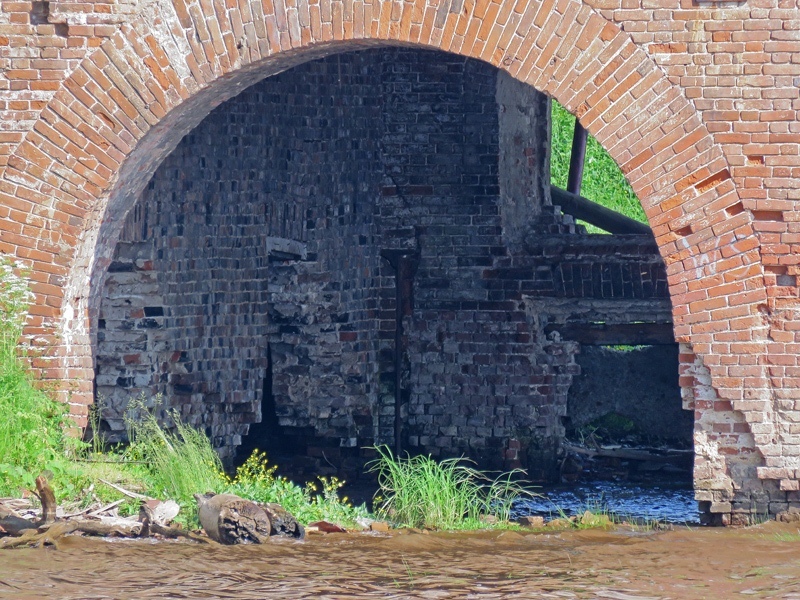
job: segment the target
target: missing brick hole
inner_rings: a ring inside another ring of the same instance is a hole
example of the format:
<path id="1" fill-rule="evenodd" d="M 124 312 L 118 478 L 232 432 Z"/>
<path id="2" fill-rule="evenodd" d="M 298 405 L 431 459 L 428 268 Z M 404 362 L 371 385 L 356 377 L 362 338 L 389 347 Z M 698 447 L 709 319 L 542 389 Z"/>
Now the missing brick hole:
<path id="1" fill-rule="evenodd" d="M 740 202 L 738 202 L 726 208 L 725 211 L 729 216 L 733 216 L 737 215 L 741 213 L 745 210 L 743 204 Z"/>
<path id="2" fill-rule="evenodd" d="M 753 212 L 753 216 L 755 220 L 761 221 L 765 221 L 782 222 L 784 219 L 784 215 L 782 211 L 757 210 Z"/>
<path id="3" fill-rule="evenodd" d="M 675 232 L 678 236 L 685 237 L 691 234 L 692 232 L 691 226 L 686 226 L 675 230 Z"/>
<path id="4" fill-rule="evenodd" d="M 795 275 L 788 274 L 788 269 L 786 266 L 774 265 L 769 265 L 765 267 L 765 271 L 774 275 L 775 275 L 775 283 L 777 286 L 788 287 L 797 287 L 797 276 Z"/>
<path id="5" fill-rule="evenodd" d="M 54 26 L 55 34 L 60 37 L 65 37 L 65 38 L 69 36 L 69 25 L 66 23 L 55 23 Z"/>
<path id="6" fill-rule="evenodd" d="M 727 168 L 715 174 L 696 184 L 695 187 L 700 193 L 703 193 L 721 184 L 721 183 L 730 179 L 730 174 Z"/>
<path id="7" fill-rule="evenodd" d="M 49 1 L 33 1 L 31 5 L 30 18 L 31 25 L 40 25 L 48 23 L 49 13 Z"/>

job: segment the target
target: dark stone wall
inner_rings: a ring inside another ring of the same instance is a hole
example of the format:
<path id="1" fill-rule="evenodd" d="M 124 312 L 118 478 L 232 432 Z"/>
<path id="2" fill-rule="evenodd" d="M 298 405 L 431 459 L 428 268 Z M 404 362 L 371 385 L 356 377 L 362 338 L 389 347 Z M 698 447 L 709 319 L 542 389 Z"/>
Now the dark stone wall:
<path id="1" fill-rule="evenodd" d="M 308 63 L 257 84 L 213 112 L 162 164 L 129 218 L 106 284 L 98 343 L 98 394 L 107 398 L 106 421 L 113 430 L 121 431 L 121 415 L 130 396 L 159 392 L 191 422 L 210 431 L 219 447 L 233 448 L 259 414 L 268 342 L 272 351 L 272 391 L 279 423 L 302 435 L 315 435 L 352 448 L 380 439 L 380 372 L 392 368 L 394 275 L 379 250 L 426 241 L 423 279 L 433 291 L 449 276 L 458 279 L 458 266 L 489 264 L 500 243 L 497 203 L 497 106 L 494 98 L 496 71 L 485 64 L 453 56 L 398 49 L 346 54 Z M 270 239 L 278 237 L 303 243 L 303 258 L 269 253 Z M 134 304 L 147 304 L 152 321 L 137 320 L 141 311 L 126 310 Z M 384 397 L 394 394 L 384 383 Z"/>
<path id="2" fill-rule="evenodd" d="M 176 408 L 186 421 L 207 431 L 227 461 L 255 423 L 252 447 L 279 431 L 282 443 L 331 462 L 371 444 L 394 442 L 395 273 L 381 253 L 391 249 L 415 252 L 419 260 L 413 287 L 413 309 L 405 318 L 402 345 L 402 441 L 408 449 L 443 456 L 466 454 L 493 468 L 529 465 L 534 478 L 550 472 L 564 429 L 568 390 L 579 368 L 575 361 L 578 344 L 544 333 L 544 325 L 573 314 L 575 305 L 541 307 L 558 299 L 599 301 L 590 314 L 625 314 L 645 298 L 670 318 L 663 266 L 650 239 L 621 245 L 623 252 L 595 243 L 550 204 L 547 167 L 548 105 L 545 97 L 483 63 L 446 54 L 404 49 L 384 49 L 339 55 L 310 62 L 260 82 L 218 108 L 191 133 L 165 161 L 131 211 L 105 283 L 97 341 L 97 395 L 105 399 L 104 424 L 118 438 L 123 435 L 122 416 L 131 397 L 163 394 L 165 408 Z"/>

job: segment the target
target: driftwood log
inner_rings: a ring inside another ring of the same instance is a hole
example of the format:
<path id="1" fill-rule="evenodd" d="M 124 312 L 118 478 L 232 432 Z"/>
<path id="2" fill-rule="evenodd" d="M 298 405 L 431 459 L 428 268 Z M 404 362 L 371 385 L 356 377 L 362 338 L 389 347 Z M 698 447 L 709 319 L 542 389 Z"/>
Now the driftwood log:
<path id="1" fill-rule="evenodd" d="M 201 524 L 206 533 L 212 540 L 225 544 L 240 544 L 253 543 L 260 544 L 266 542 L 271 533 L 272 527 L 269 516 L 262 507 L 253 502 L 231 494 L 195 494 L 195 498 L 198 504 L 198 516 Z"/>
<path id="2" fill-rule="evenodd" d="M 278 504 L 272 503 L 256 503 L 231 494 L 195 494 L 198 505 L 198 516 L 201 524 L 210 538 L 223 544 L 264 543 L 271 536 L 291 537 L 297 539 L 304 539 L 305 530 L 295 517 Z"/>
<path id="3" fill-rule="evenodd" d="M 36 479 L 36 494 L 42 502 L 42 517 L 37 521 L 30 521 L 0 507 L 0 536 L 9 536 L 0 538 L 0 549 L 50 545 L 57 546 L 58 539 L 65 535 L 73 533 L 107 537 L 142 537 L 156 535 L 174 539 L 180 537 L 203 543 L 214 543 L 211 539 L 171 526 L 167 524 L 177 514 L 178 506 L 173 502 L 160 502 L 149 499 L 143 502 L 138 520 L 111 516 L 98 516 L 94 519 L 85 518 L 81 512 L 73 518 L 60 520 L 56 519 L 56 502 L 55 495 L 47 480 L 41 476 Z M 90 516 L 99 511 L 89 511 Z M 115 507 L 117 503 L 111 503 L 110 507 Z"/>
<path id="4" fill-rule="evenodd" d="M 54 493 L 47 480 L 44 476 L 40 475 L 35 481 L 36 489 L 35 493 L 42 503 L 42 517 L 36 522 L 21 517 L 13 511 L 0 507 L 0 533 L 4 533 L 11 536 L 20 536 L 32 531 L 36 531 L 42 526 L 51 524 L 55 521 L 57 505 Z"/>
<path id="5" fill-rule="evenodd" d="M 304 539 L 305 535 L 305 531 L 303 527 L 292 514 L 285 510 L 281 505 L 274 503 L 259 503 L 258 505 L 265 511 L 269 518 L 271 525 L 271 535 L 274 535 L 299 539 Z"/>
<path id="6" fill-rule="evenodd" d="M 589 448 L 564 442 L 563 447 L 568 451 L 577 454 L 590 457 L 615 458 L 623 460 L 634 460 L 652 462 L 662 462 L 667 463 L 684 461 L 693 456 L 695 450 L 678 450 L 672 449 L 668 450 L 644 449 L 617 447 L 603 447 Z"/>
<path id="7" fill-rule="evenodd" d="M 12 548 L 28 546 L 57 545 L 57 539 L 69 533 L 78 532 L 91 535 L 128 537 L 139 531 L 140 527 L 138 523 L 117 519 L 106 522 L 84 519 L 56 521 L 57 504 L 54 492 L 45 477 L 40 475 L 36 480 L 36 494 L 42 505 L 42 517 L 37 521 L 30 521 L 15 515 L 10 515 L 0 518 L 0 526 L 10 537 L 0 539 L 0 548 Z"/>

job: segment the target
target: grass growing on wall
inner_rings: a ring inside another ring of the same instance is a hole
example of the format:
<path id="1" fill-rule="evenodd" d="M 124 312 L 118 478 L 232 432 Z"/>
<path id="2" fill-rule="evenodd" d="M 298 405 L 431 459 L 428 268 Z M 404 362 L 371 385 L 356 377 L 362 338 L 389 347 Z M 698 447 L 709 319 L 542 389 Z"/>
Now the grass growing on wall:
<path id="1" fill-rule="evenodd" d="M 646 217 L 638 199 L 619 168 L 610 156 L 593 137 L 589 135 L 588 140 L 581 192 L 582 196 L 643 223 L 647 223 Z M 567 181 L 575 117 L 553 99 L 552 109 L 551 183 L 565 190 Z M 600 230 L 588 225 L 589 232 L 600 232 Z"/>

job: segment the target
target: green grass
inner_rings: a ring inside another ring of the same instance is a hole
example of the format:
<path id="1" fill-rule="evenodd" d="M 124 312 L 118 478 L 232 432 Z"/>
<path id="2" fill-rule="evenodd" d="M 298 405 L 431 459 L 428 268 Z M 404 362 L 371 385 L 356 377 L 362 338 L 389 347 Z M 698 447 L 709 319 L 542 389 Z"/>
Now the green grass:
<path id="1" fill-rule="evenodd" d="M 53 400 L 35 385 L 25 361 L 25 356 L 18 344 L 27 315 L 27 308 L 32 298 L 25 279 L 25 273 L 8 260 L 0 260 L 0 415 L 4 415 L 0 422 L 0 495 L 17 495 L 23 490 L 34 488 L 34 477 L 41 472 L 48 472 L 57 484 L 60 498 L 76 493 L 85 482 L 79 470 L 70 459 L 79 448 L 81 443 L 65 434 L 67 419 L 65 406 Z"/>
<path id="2" fill-rule="evenodd" d="M 379 456 L 369 466 L 370 472 L 376 472 L 378 476 L 379 491 L 376 500 L 378 513 L 396 523 L 406 526 L 448 530 L 486 528 L 488 524 L 480 518 L 487 515 L 495 516 L 499 524 L 504 524 L 508 519 L 512 503 L 517 498 L 528 493 L 513 479 L 517 472 L 504 473 L 494 480 L 479 471 L 463 464 L 460 459 L 448 459 L 438 462 L 429 456 L 396 457 L 386 446 L 375 448 Z"/>
<path id="3" fill-rule="evenodd" d="M 234 478 L 226 478 L 225 491 L 263 503 L 279 503 L 302 523 L 308 523 L 323 520 L 349 527 L 355 526 L 358 519 L 367 517 L 369 513 L 365 506 L 353 506 L 347 497 L 340 498 L 338 493 L 344 482 L 335 477 L 318 477 L 316 482 L 310 483 L 301 488 L 286 478 L 276 475 L 277 466 L 269 464 L 265 453 L 255 450 L 251 456 L 238 468 Z"/>
<path id="4" fill-rule="evenodd" d="M 795 533 L 791 532 L 776 532 L 766 537 L 777 542 L 791 542 L 795 543 L 800 542 L 800 528 Z"/>
<path id="5" fill-rule="evenodd" d="M 647 222 L 643 209 L 633 190 L 614 161 L 593 137 L 589 136 L 581 190 L 582 196 L 643 223 Z M 575 117 L 554 100 L 552 101 L 552 114 L 551 183 L 561 188 L 566 188 Z M 606 233 L 590 225 L 586 228 L 593 233 Z"/>
<path id="6" fill-rule="evenodd" d="M 269 465 L 265 453 L 256 450 L 231 478 L 225 474 L 220 459 L 205 434 L 183 423 L 175 412 L 169 416 L 175 428 L 167 430 L 144 405 L 142 399 L 134 405 L 127 422 L 131 443 L 124 453 L 126 457 L 143 461 L 146 465 L 144 480 L 149 493 L 159 498 L 175 500 L 181 507 L 181 520 L 190 527 L 198 526 L 195 494 L 209 492 L 233 494 L 262 503 L 278 503 L 302 523 L 324 520 L 347 526 L 353 526 L 359 517 L 367 516 L 366 507 L 353 507 L 346 498 L 339 498 L 338 491 L 345 483 L 335 478 L 318 477 L 318 482 L 301 487 L 283 477 L 276 476 L 276 466 Z"/>
<path id="7" fill-rule="evenodd" d="M 144 409 L 144 402 L 135 402 L 126 419 L 131 443 L 124 453 L 126 457 L 141 461 L 146 465 L 144 477 L 150 494 L 159 498 L 175 500 L 181 506 L 181 513 L 192 523 L 196 514 L 196 504 L 193 493 L 221 492 L 225 484 L 222 465 L 208 438 L 202 433 L 183 423 L 175 412 L 170 415 L 174 425 L 174 430 L 165 430 L 151 411 Z"/>

